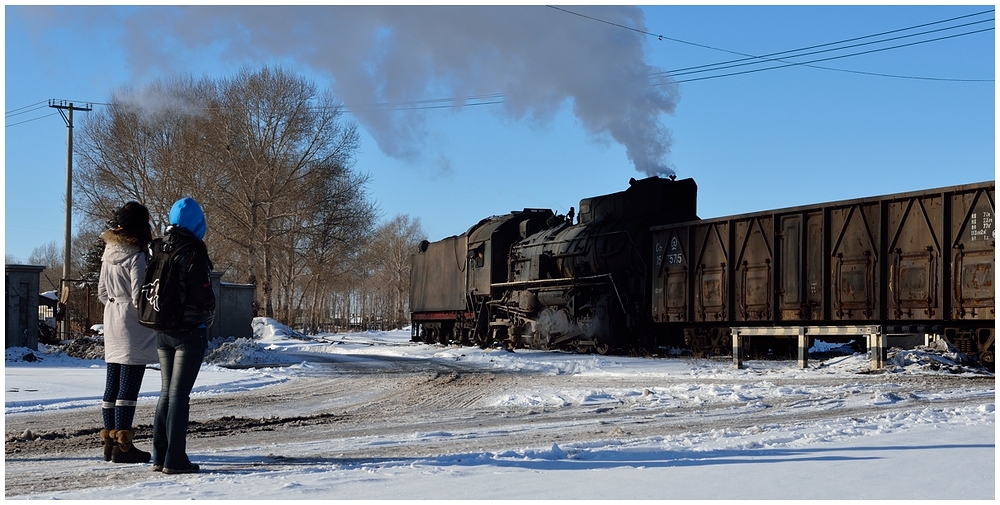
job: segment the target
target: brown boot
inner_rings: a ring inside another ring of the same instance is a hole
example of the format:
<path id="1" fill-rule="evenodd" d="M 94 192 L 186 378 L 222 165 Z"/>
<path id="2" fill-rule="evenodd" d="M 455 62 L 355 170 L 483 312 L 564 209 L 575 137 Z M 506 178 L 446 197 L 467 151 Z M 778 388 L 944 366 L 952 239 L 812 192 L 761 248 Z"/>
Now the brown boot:
<path id="1" fill-rule="evenodd" d="M 116 443 L 113 447 L 112 454 L 112 461 L 116 463 L 146 463 L 150 461 L 151 457 L 151 453 L 142 451 L 135 447 L 132 443 L 134 436 L 134 430 L 114 430 Z"/>
<path id="2" fill-rule="evenodd" d="M 99 433 L 103 443 L 104 455 L 104 461 L 112 461 L 112 454 L 116 441 L 114 437 L 115 430 L 111 430 L 101 429 Z"/>

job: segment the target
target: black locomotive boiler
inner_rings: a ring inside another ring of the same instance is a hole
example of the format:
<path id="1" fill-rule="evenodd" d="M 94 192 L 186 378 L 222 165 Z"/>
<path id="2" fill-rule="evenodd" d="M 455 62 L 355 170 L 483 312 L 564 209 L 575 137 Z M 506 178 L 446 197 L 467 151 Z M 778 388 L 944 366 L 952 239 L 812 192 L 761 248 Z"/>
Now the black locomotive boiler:
<path id="1" fill-rule="evenodd" d="M 424 242 L 413 257 L 410 300 L 413 341 L 606 352 L 661 353 L 664 348 L 685 349 L 700 355 L 730 353 L 732 327 L 764 327 L 877 325 L 884 333 L 935 333 L 992 367 L 994 351 L 994 182 L 981 183 L 701 220 L 696 215 L 695 181 L 653 178 L 631 181 L 626 191 L 581 200 L 578 222 L 550 210 L 530 209 L 484 219 L 463 234 L 432 243 Z M 757 341 L 767 352 L 776 348 L 774 340 Z"/>
<path id="2" fill-rule="evenodd" d="M 566 349 L 605 352 L 615 349 L 630 350 L 643 345 L 653 345 L 649 332 L 651 227 L 696 219 L 696 185 L 692 179 L 679 180 L 652 177 L 640 180 L 632 179 L 626 191 L 581 200 L 578 221 L 574 224 L 573 215 L 557 215 L 551 210 L 526 209 L 484 219 L 463 234 L 432 243 L 422 243 L 412 262 L 410 307 L 414 341 L 488 345 L 501 344 L 509 348 Z"/>

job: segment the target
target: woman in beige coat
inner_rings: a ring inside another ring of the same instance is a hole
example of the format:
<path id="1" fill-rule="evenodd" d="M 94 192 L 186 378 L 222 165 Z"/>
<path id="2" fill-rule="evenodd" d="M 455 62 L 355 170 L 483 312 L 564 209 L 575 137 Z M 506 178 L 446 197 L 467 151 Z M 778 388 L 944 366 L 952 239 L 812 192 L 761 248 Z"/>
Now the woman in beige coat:
<path id="1" fill-rule="evenodd" d="M 146 250 L 152 239 L 147 208 L 136 202 L 129 202 L 116 212 L 113 228 L 104 232 L 101 237 L 106 243 L 98 285 L 98 298 L 104 305 L 104 326 L 105 360 L 107 364 L 107 379 L 102 408 L 103 428 L 100 433 L 104 446 L 104 460 L 119 463 L 147 463 L 151 454 L 140 450 L 133 445 L 134 432 L 132 425 L 138 395 L 147 364 L 159 363 L 154 331 L 139 324 L 137 307 L 146 266 Z"/>

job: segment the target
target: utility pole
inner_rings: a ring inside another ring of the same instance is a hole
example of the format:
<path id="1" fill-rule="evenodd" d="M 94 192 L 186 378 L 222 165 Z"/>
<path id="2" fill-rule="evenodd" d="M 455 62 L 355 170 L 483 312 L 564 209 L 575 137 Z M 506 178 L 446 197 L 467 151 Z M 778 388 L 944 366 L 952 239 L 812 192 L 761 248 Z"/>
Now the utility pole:
<path id="1" fill-rule="evenodd" d="M 63 270 L 60 288 L 60 301 L 66 302 L 63 296 L 67 289 L 66 284 L 70 278 L 72 227 L 72 177 L 73 143 L 73 111 L 77 110 L 86 112 L 92 110 L 90 103 L 83 107 L 75 107 L 72 102 L 49 100 L 49 107 L 57 109 L 62 116 L 67 125 L 67 157 L 66 180 L 66 201 L 65 224 Z M 68 304 L 60 325 L 60 339 L 65 340 L 69 338 L 69 323 Z"/>

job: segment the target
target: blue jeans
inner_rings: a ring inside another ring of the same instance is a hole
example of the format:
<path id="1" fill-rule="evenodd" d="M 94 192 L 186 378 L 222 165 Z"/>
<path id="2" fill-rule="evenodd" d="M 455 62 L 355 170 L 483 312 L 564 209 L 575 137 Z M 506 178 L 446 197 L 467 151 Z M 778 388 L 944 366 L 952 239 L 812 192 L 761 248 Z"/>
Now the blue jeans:
<path id="1" fill-rule="evenodd" d="M 153 438 L 153 464 L 173 469 L 187 468 L 191 463 L 186 454 L 186 435 L 188 426 L 190 394 L 200 369 L 205 354 L 207 343 L 207 330 L 203 329 L 190 332 L 156 332 L 157 347 L 161 371 L 161 390 L 154 417 Z"/>

